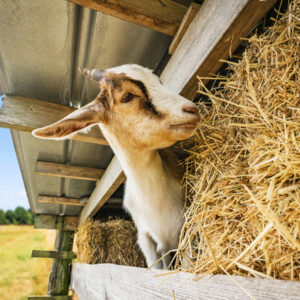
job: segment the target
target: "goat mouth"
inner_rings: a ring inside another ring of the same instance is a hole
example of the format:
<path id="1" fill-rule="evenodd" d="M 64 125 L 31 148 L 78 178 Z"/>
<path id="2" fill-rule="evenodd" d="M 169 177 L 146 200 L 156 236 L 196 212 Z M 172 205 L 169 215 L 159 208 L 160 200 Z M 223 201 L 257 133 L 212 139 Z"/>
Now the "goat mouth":
<path id="1" fill-rule="evenodd" d="M 175 129 L 195 129 L 197 127 L 197 123 L 182 123 L 184 124 L 180 124 L 170 125 L 170 128 Z"/>

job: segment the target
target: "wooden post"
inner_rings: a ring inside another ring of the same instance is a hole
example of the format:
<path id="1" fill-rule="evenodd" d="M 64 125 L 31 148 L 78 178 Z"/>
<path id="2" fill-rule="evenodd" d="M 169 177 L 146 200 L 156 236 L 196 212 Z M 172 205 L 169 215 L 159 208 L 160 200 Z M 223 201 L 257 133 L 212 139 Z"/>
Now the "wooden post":
<path id="1" fill-rule="evenodd" d="M 36 228 L 53 229 L 57 230 L 56 238 L 54 248 L 55 251 L 45 251 L 33 250 L 32 257 L 43 257 L 52 258 L 52 263 L 50 272 L 47 292 L 47 296 L 32 296 L 28 297 L 28 300 L 39 299 L 68 300 L 70 299 L 68 295 L 71 277 L 71 267 L 72 261 L 75 257 L 75 255 L 72 251 L 74 236 L 74 231 L 76 230 L 78 223 L 78 217 L 76 216 L 39 215 L 35 215 L 34 226 Z"/>
<path id="2" fill-rule="evenodd" d="M 47 294 L 50 296 L 68 295 L 71 275 L 71 259 L 54 258 L 52 262 L 50 274 L 49 278 Z M 55 247 L 55 251 L 71 251 L 72 249 L 74 236 L 74 232 L 70 231 L 58 231 L 56 236 Z"/>

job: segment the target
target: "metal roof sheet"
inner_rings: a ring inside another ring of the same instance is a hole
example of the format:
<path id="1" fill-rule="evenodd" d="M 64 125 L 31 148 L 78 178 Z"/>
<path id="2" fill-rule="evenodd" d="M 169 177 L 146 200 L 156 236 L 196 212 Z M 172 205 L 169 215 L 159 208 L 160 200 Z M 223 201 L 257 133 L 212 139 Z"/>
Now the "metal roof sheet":
<path id="1" fill-rule="evenodd" d="M 76 107 L 84 105 L 93 99 L 99 91 L 97 85 L 87 80 L 77 72 L 79 66 L 84 67 L 104 69 L 126 63 L 137 63 L 155 70 L 167 50 L 171 37 L 164 35 L 143 27 L 78 6 L 62 0 L 26 0 L 20 1 L 2 0 L 0 12 L 0 89 L 3 94 L 11 94 L 43 100 Z M 95 186 L 95 182 L 38 175 L 34 173 L 36 161 L 41 160 L 92 167 L 106 168 L 114 154 L 108 146 L 84 143 L 76 141 L 54 141 L 40 140 L 32 137 L 30 133 L 12 131 L 12 135 L 30 205 L 33 210 L 38 213 L 77 215 L 81 208 L 73 206 L 54 205 L 37 203 L 37 195 L 44 195 L 74 197 L 78 198 L 90 195 Z"/>

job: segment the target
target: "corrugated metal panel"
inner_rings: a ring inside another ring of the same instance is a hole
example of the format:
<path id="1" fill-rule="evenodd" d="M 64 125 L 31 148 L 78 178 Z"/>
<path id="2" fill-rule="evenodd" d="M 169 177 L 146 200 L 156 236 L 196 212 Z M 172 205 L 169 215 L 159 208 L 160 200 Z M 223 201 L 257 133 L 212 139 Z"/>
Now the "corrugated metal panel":
<path id="1" fill-rule="evenodd" d="M 97 85 L 87 80 L 77 72 L 79 66 L 104 69 L 126 63 L 136 63 L 155 69 L 165 53 L 172 38 L 143 27 L 84 8 L 74 5 L 62 0 L 24 0 L 20 1 L 0 0 L 1 5 L 0 14 L 0 88 L 2 93 L 13 94 L 77 107 L 85 104 L 92 100 L 98 92 Z M 109 147 L 73 141 L 58 142 L 39 140 L 27 133 L 19 132 L 12 132 L 15 148 L 21 169 L 31 208 L 38 213 L 68 214 L 77 215 L 81 209 L 77 207 L 64 207 L 60 205 L 39 204 L 36 202 L 38 194 L 58 196 L 82 197 L 90 194 L 95 186 L 95 182 L 90 182 L 71 179 L 64 179 L 34 174 L 36 159 L 93 167 L 106 168 L 113 155 Z"/>

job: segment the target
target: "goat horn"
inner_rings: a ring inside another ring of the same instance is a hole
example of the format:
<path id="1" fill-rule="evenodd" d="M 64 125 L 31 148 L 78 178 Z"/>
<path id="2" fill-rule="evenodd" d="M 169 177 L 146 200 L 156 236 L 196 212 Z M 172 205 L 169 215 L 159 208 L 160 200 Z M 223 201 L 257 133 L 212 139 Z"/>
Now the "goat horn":
<path id="1" fill-rule="evenodd" d="M 104 72 L 103 70 L 94 69 L 90 70 L 86 68 L 79 68 L 79 71 L 84 75 L 93 80 L 97 82 L 100 82 L 102 78 L 102 76 Z"/>

